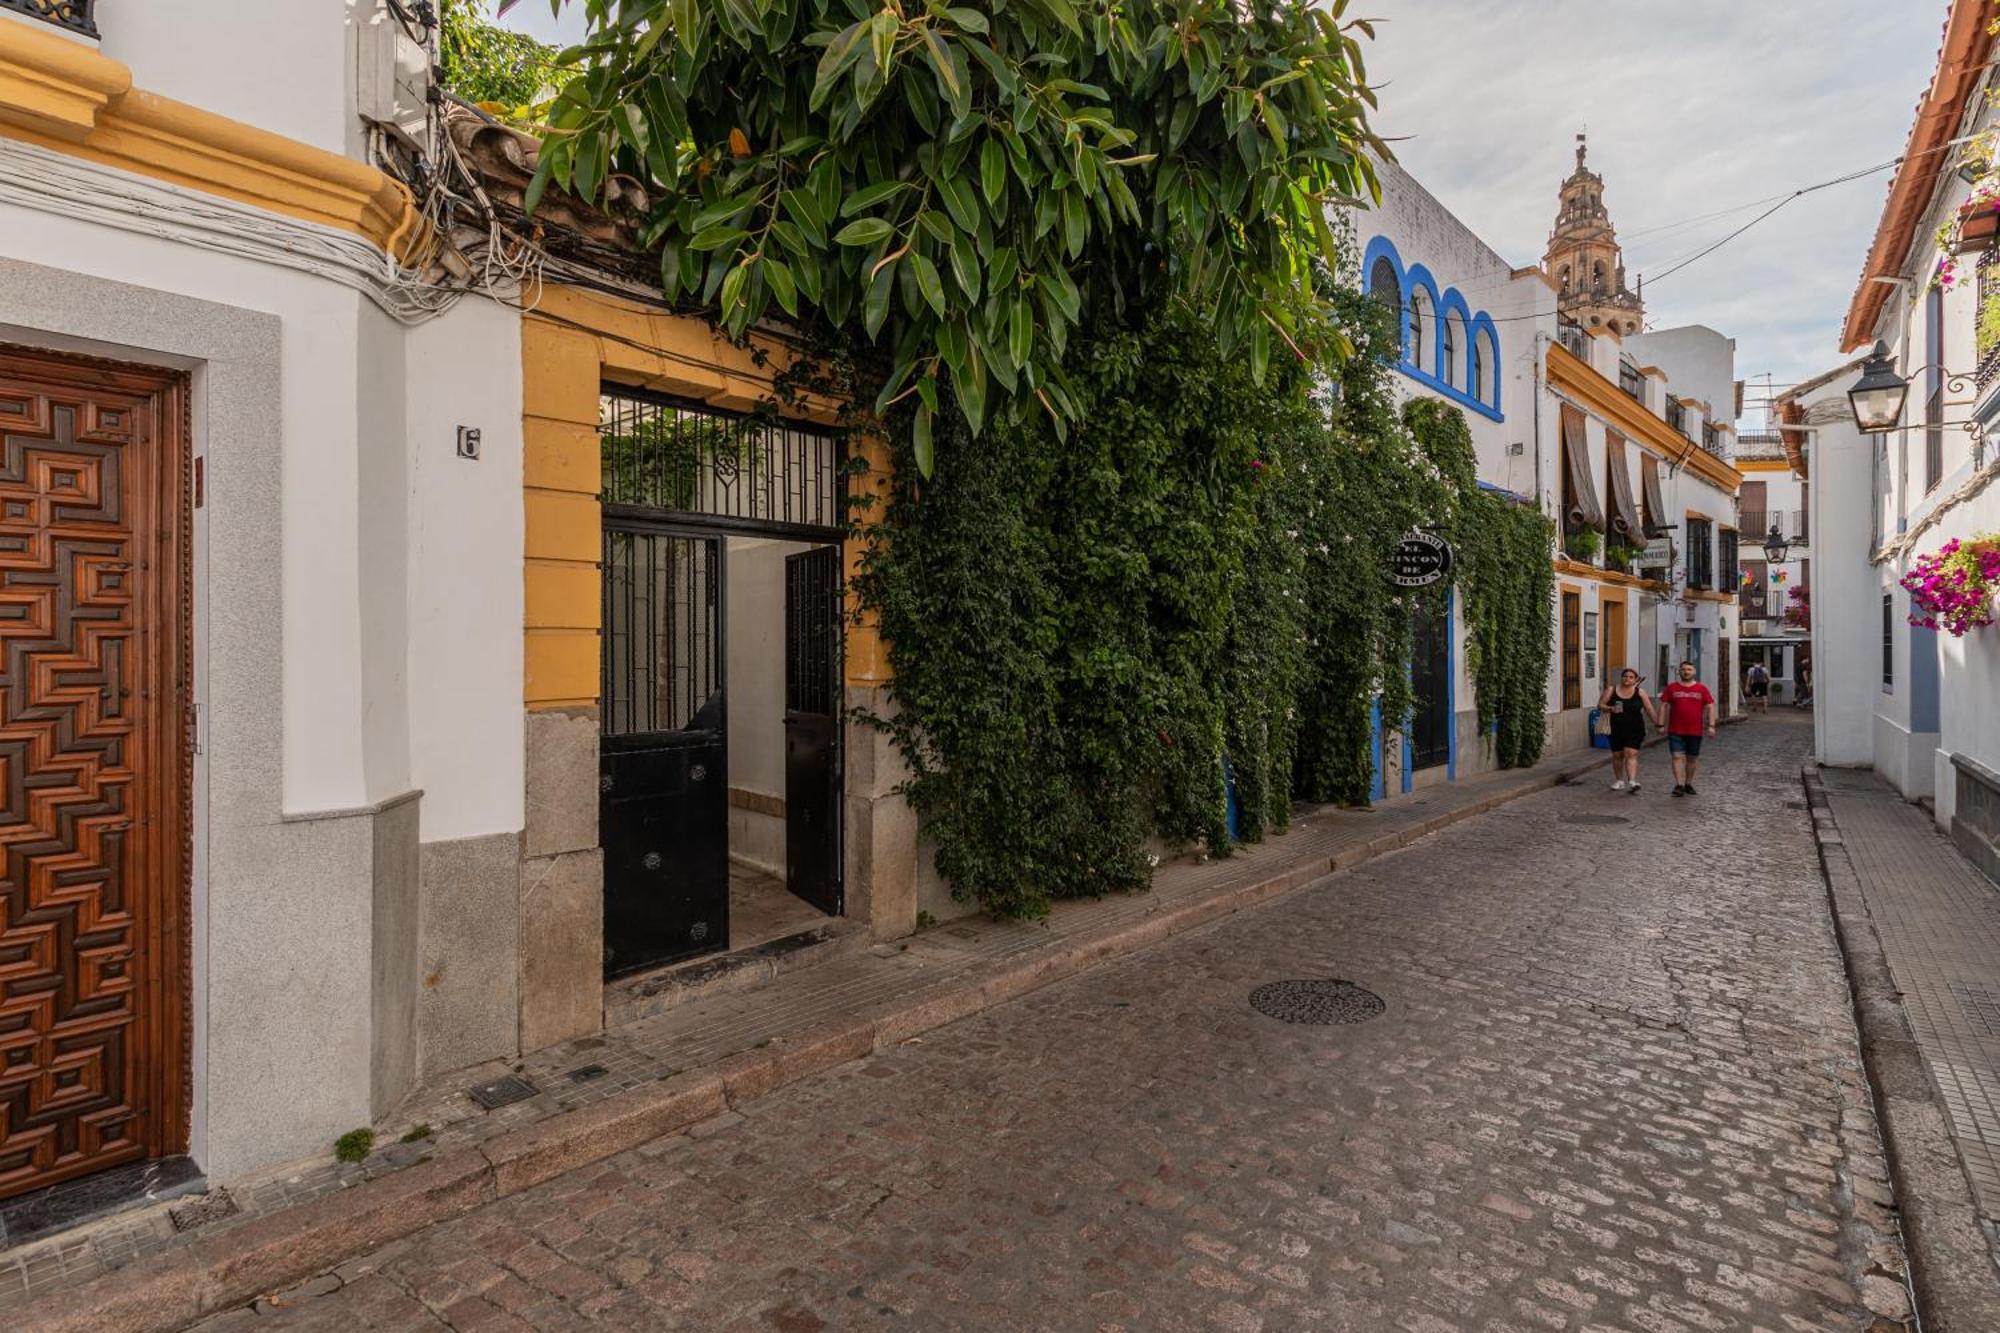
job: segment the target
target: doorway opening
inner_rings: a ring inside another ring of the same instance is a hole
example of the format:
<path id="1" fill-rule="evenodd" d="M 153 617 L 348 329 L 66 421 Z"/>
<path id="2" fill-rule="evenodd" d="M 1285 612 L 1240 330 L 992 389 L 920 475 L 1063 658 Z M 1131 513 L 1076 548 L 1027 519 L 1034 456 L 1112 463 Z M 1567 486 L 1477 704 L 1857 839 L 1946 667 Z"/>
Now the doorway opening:
<path id="1" fill-rule="evenodd" d="M 841 823 L 842 602 L 841 445 L 837 435 L 814 427 L 735 414 L 658 394 L 607 386 L 599 408 L 603 465 L 603 575 L 600 838 L 604 853 L 606 976 L 619 977 L 700 955 L 757 946 L 843 912 Z"/>
<path id="2" fill-rule="evenodd" d="M 1436 611 L 1420 596 L 1413 619 L 1412 687 L 1415 706 L 1411 726 L 1411 764 L 1413 772 L 1446 765 L 1450 760 L 1452 720 L 1450 635 L 1451 621 L 1449 610 Z"/>

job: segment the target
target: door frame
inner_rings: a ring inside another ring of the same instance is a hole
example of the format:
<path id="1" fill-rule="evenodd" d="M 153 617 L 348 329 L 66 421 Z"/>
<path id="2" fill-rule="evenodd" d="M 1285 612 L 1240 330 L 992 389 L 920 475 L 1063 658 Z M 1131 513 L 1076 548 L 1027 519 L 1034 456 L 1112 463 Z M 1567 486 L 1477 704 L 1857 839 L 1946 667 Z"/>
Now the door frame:
<path id="1" fill-rule="evenodd" d="M 730 537 L 773 539 L 835 548 L 837 569 L 847 569 L 846 527 L 753 514 L 723 513 L 616 502 L 605 499 L 600 479 L 600 530 L 641 530 L 682 537 L 715 539 L 721 556 L 717 575 L 725 584 L 718 601 L 717 670 L 723 705 L 725 754 L 727 747 L 729 677 L 727 658 L 727 606 L 726 575 Z M 599 403 L 611 398 L 667 410 L 735 421 L 756 421 L 758 415 L 606 378 L 599 384 Z M 839 786 L 831 813 L 836 827 L 836 867 L 843 916 L 846 908 L 846 727 L 835 724 L 833 762 Z M 773 426 L 830 437 L 833 445 L 831 465 L 823 474 L 833 485 L 832 505 L 844 516 L 847 502 L 845 477 L 849 452 L 843 432 L 811 421 L 777 417 Z M 843 612 L 838 622 L 837 662 L 845 663 L 848 618 Z M 845 717 L 845 672 L 837 670 L 834 685 L 841 705 L 836 717 Z M 728 848 L 728 805 L 725 799 L 723 837 Z M 790 476 L 794 461 L 788 452 L 784 459 L 785 476 Z"/>
<path id="2" fill-rule="evenodd" d="M 0 341 L 0 364 L 23 377 L 85 392 L 95 388 L 148 398 L 153 406 L 151 446 L 125 457 L 141 461 L 131 483 L 133 548 L 150 551 L 167 572 L 145 581 L 144 598 L 134 603 L 134 637 L 145 642 L 133 656 L 144 665 L 141 680 L 156 701 L 144 745 L 150 779 L 143 804 L 133 802 L 127 888 L 133 903 L 136 970 L 133 1032 L 143 1054 L 136 1062 L 140 1090 L 129 1099 L 141 1124 L 141 1161 L 187 1153 L 190 1144 L 194 1070 L 193 868 L 195 863 L 196 673 L 193 381 L 187 370 Z M 62 1173 L 42 1182 L 53 1185 L 118 1165 L 114 1161 Z"/>

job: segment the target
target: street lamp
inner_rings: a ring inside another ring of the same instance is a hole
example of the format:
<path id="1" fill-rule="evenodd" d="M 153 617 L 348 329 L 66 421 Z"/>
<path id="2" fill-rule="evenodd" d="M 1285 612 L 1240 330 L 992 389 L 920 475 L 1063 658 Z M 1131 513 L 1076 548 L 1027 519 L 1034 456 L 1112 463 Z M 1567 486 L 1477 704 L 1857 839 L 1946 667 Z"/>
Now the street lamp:
<path id="1" fill-rule="evenodd" d="M 1849 391 L 1851 408 L 1859 430 L 1863 433 L 1884 433 L 1897 429 L 1909 391 L 1909 383 L 1897 373 L 1885 343 L 1878 340 L 1871 354 L 1864 363 L 1862 376 Z"/>
<path id="2" fill-rule="evenodd" d="M 1767 560 L 1773 564 L 1784 564 L 1789 553 L 1789 542 L 1777 523 L 1773 523 L 1764 539 L 1763 544 Z"/>

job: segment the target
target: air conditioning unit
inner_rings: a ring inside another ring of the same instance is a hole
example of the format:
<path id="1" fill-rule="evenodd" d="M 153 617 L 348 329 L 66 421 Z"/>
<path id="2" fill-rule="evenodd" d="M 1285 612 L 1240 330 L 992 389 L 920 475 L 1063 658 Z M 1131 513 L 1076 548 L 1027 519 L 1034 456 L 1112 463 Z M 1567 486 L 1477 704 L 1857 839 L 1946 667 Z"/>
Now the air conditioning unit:
<path id="1" fill-rule="evenodd" d="M 1744 638 L 1761 637 L 1766 636 L 1766 621 L 1759 619 L 1744 619 L 1742 623 L 1742 634 Z"/>
<path id="2" fill-rule="evenodd" d="M 408 0 L 374 0 L 372 9 L 361 22 L 357 32 L 357 110 L 362 119 L 385 130 L 407 146 L 421 150 L 428 139 L 432 69 L 429 29 L 418 26 L 417 6 Z"/>

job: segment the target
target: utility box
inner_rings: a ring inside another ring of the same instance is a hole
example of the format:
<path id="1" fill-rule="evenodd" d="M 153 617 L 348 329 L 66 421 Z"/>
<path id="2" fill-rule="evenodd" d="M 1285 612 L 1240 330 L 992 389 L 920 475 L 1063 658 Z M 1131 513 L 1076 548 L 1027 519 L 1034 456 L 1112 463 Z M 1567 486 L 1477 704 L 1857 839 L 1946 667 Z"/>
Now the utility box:
<path id="1" fill-rule="evenodd" d="M 357 31 L 357 108 L 359 117 L 391 134 L 407 147 L 423 149 L 427 138 L 432 80 L 431 30 L 419 26 L 414 5 L 406 0 L 373 0 L 372 12 L 367 12 Z"/>

